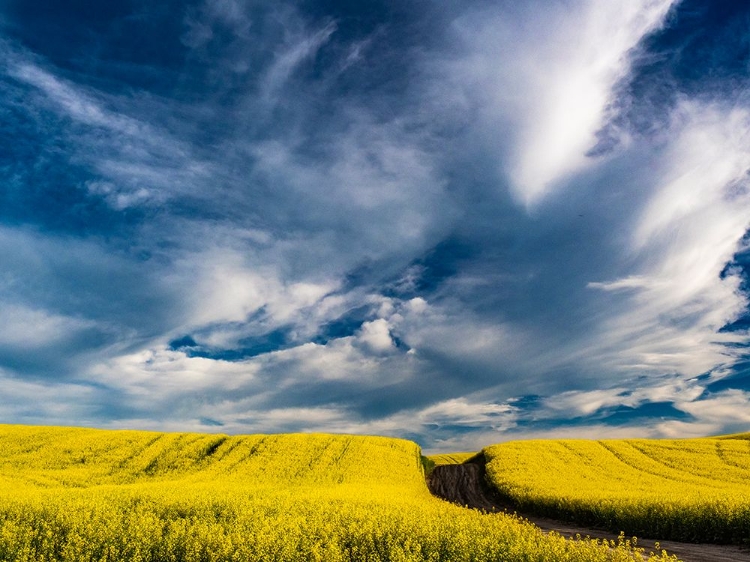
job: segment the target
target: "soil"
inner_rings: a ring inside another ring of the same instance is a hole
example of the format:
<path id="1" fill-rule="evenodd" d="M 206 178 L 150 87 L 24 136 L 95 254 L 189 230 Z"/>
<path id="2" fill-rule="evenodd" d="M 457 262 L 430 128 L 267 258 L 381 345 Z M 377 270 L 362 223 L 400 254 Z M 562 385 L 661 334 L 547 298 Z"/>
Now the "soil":
<path id="1" fill-rule="evenodd" d="M 516 513 L 546 531 L 554 531 L 564 536 L 574 536 L 578 534 L 595 538 L 616 540 L 618 536 L 605 530 L 581 527 L 574 524 L 518 512 L 512 505 L 502 500 L 486 483 L 483 455 L 479 455 L 466 463 L 454 465 L 443 465 L 435 467 L 426 480 L 428 487 L 435 496 L 459 505 L 488 512 L 501 512 Z M 750 562 L 750 550 L 732 545 L 701 544 L 659 540 L 638 537 L 637 546 L 644 548 L 646 553 L 655 550 L 655 542 L 659 542 L 662 548 L 685 562 Z"/>

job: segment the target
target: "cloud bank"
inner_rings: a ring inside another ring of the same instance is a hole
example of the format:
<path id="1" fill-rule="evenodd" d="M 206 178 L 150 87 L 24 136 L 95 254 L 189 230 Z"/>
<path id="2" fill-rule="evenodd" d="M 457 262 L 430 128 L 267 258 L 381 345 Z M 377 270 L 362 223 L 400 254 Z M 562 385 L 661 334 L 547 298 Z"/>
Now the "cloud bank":
<path id="1" fill-rule="evenodd" d="M 65 9 L 44 0 L 9 2 L 0 12 L 0 113 L 6 133 L 0 158 L 4 182 L 0 212 L 0 385 L 0 421 L 229 432 L 322 431 L 390 434 L 416 439 L 428 450 L 465 450 L 508 439 L 537 436 L 680 436 L 747 430 L 750 383 L 747 375 L 750 101 L 747 95 L 747 40 L 735 27 L 750 20 L 750 8 L 723 10 L 708 2 L 655 0 L 603 4 L 594 0 L 444 4 L 343 6 L 212 0 L 115 6 L 82 3 Z"/>

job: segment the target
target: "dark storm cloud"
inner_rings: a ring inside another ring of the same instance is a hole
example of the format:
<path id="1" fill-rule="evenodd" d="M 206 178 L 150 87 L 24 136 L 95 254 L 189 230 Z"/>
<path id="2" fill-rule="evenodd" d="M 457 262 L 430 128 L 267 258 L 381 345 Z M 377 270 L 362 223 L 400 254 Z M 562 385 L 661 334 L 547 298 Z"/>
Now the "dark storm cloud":
<path id="1" fill-rule="evenodd" d="M 653 419 L 653 434 L 714 432 L 748 402 L 742 376 L 733 366 L 746 342 L 741 318 L 747 303 L 742 270 L 747 201 L 749 107 L 742 95 L 747 38 L 736 31 L 749 12 L 695 1 L 639 0 L 622 6 L 585 1 L 512 3 L 270 3 L 235 0 L 97 5 L 81 0 L 66 5 L 36 0 L 7 2 L 0 15 L 2 123 L 7 134 L 0 159 L 5 182 L 0 215 L 4 261 L 0 283 L 0 376 L 14 398 L 0 404 L 0 416 L 7 420 L 82 419 L 100 425 L 198 429 L 221 424 L 226 431 L 322 430 L 413 435 L 434 448 L 458 448 L 537 432 L 624 432 Z M 63 404 L 58 412 L 23 410 L 29 395 L 60 386 Z"/>

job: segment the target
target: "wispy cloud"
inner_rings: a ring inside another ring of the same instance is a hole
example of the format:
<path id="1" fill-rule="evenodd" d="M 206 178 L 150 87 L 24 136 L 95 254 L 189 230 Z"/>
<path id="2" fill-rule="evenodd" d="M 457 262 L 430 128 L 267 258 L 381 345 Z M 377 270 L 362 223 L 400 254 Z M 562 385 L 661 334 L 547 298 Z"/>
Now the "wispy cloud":
<path id="1" fill-rule="evenodd" d="M 576 172 L 591 164 L 587 154 L 595 143 L 595 133 L 604 123 L 608 106 L 612 100 L 614 86 L 628 73 L 630 52 L 646 34 L 661 26 L 674 0 L 644 0 L 625 4 L 593 2 L 526 4 L 513 10 L 512 15 L 481 10 L 457 21 L 456 30 L 470 49 L 466 57 L 455 62 L 458 79 L 478 91 L 483 112 L 489 120 L 490 127 L 502 133 L 501 138 L 513 138 L 510 143 L 498 141 L 498 155 L 502 162 L 503 171 L 509 177 L 513 194 L 522 203 L 531 207 Z"/>
<path id="2" fill-rule="evenodd" d="M 718 330 L 738 317 L 747 305 L 746 297 L 740 289 L 741 278 L 722 273 L 734 254 L 742 249 L 741 242 L 748 225 L 746 210 L 750 207 L 747 172 L 750 168 L 750 153 L 746 136 L 750 127 L 745 110 L 688 105 L 678 110 L 683 122 L 678 124 L 657 168 L 641 180 L 650 183 L 649 196 L 632 226 L 632 234 L 621 251 L 631 257 L 633 265 L 629 275 L 615 281 L 589 283 L 588 287 L 608 290 L 631 289 L 622 297 L 627 307 L 607 321 L 604 340 L 615 346 L 627 342 L 619 354 L 627 361 L 622 367 L 632 370 L 655 368 L 664 372 L 676 371 L 690 375 L 700 374 L 729 359 L 731 353 L 724 344 L 744 340 L 744 335 L 728 333 L 718 334 Z"/>
<path id="3" fill-rule="evenodd" d="M 299 37 L 293 37 L 283 49 L 276 53 L 274 60 L 266 72 L 262 82 L 261 99 L 269 101 L 272 97 L 276 96 L 298 66 L 305 61 L 315 56 L 318 51 L 329 39 L 336 30 L 336 26 L 333 22 L 314 32 L 305 34 Z"/>
<path id="4" fill-rule="evenodd" d="M 84 124 L 109 129 L 115 132 L 133 136 L 142 134 L 146 132 L 146 127 L 132 119 L 106 111 L 101 105 L 85 94 L 46 71 L 30 63 L 19 63 L 10 68 L 10 76 L 40 89 L 69 117 Z"/>
<path id="5" fill-rule="evenodd" d="M 44 120 L 51 120 L 44 112 L 50 112 L 67 120 L 67 125 L 54 131 L 58 142 L 66 143 L 72 161 L 87 168 L 88 178 L 81 181 L 79 188 L 84 189 L 93 197 L 101 198 L 118 211 L 143 205 L 150 206 L 158 205 L 173 197 L 196 191 L 196 186 L 205 186 L 209 180 L 209 167 L 191 154 L 189 145 L 168 132 L 137 117 L 133 117 L 118 110 L 114 98 L 85 86 L 75 84 L 41 67 L 29 53 L 5 52 L 5 57 L 9 67 L 8 75 L 22 84 L 39 92 L 42 96 L 32 96 L 27 105 L 30 117 L 44 125 Z"/>

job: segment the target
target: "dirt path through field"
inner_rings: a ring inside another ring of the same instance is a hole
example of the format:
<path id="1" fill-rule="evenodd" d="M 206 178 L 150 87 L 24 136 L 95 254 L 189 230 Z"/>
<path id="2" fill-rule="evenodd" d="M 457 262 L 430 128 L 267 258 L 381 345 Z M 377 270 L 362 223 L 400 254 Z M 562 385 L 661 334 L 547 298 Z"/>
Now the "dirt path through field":
<path id="1" fill-rule="evenodd" d="M 428 487 L 433 494 L 441 498 L 463 506 L 491 512 L 516 511 L 512 506 L 501 501 L 486 484 L 484 465 L 481 461 L 472 463 L 436 466 L 427 480 Z M 750 550 L 728 545 L 698 544 L 669 541 L 658 541 L 664 550 L 677 555 L 683 562 L 750 562 Z M 545 531 L 553 530 L 565 536 L 586 536 L 616 540 L 617 536 L 606 531 L 581 527 L 576 525 L 555 520 L 519 513 L 523 517 L 536 525 Z M 638 537 L 638 546 L 644 548 L 647 553 L 654 549 L 655 540 L 643 539 Z"/>

